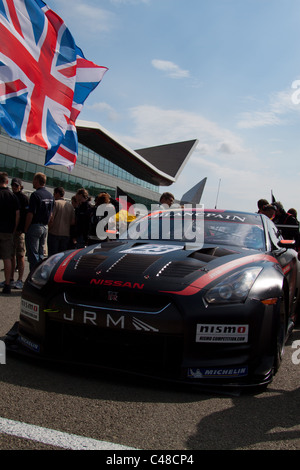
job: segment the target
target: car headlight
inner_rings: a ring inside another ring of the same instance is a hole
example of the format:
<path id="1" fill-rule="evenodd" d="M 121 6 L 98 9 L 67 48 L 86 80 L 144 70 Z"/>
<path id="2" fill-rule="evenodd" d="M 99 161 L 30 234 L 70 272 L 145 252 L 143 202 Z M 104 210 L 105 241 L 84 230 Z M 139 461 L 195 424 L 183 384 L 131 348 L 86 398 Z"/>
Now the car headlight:
<path id="1" fill-rule="evenodd" d="M 205 296 L 205 300 L 210 304 L 233 303 L 241 303 L 245 301 L 252 286 L 262 269 L 261 267 L 255 267 L 251 268 L 247 268 L 237 272 L 231 275 L 210 289 Z"/>
<path id="2" fill-rule="evenodd" d="M 33 273 L 30 279 L 33 284 L 37 287 L 42 287 L 46 284 L 50 277 L 52 271 L 57 262 L 66 254 L 62 252 L 51 256 L 40 264 Z"/>

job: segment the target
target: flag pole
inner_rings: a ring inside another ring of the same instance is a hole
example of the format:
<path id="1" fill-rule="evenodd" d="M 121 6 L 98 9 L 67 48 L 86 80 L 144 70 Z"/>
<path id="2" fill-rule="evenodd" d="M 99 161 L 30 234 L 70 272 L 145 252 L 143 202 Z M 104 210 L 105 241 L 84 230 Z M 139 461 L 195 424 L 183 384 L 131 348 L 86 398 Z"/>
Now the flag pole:
<path id="1" fill-rule="evenodd" d="M 217 209 L 217 205 L 219 194 L 220 187 L 221 181 L 221 179 L 219 179 L 218 189 L 217 194 L 216 200 L 215 209 Z"/>

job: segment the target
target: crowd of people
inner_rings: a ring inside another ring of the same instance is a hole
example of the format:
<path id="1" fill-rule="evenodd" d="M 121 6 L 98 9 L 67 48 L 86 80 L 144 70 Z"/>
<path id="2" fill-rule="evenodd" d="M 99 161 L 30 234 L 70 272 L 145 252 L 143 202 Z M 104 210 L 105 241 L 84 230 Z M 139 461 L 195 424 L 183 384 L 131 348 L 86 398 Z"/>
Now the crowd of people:
<path id="1" fill-rule="evenodd" d="M 113 208 L 114 213 L 120 214 L 118 204 L 107 192 L 100 192 L 93 203 L 91 197 L 85 188 L 78 189 L 70 202 L 65 199 L 65 192 L 63 187 L 55 188 L 52 195 L 46 188 L 46 175 L 42 173 L 35 173 L 32 185 L 34 189 L 29 198 L 23 191 L 23 186 L 20 178 L 12 178 L 10 191 L 8 173 L 0 172 L 0 258 L 3 262 L 5 280 L 0 284 L 3 294 L 10 294 L 12 288 L 22 289 L 25 264 L 25 256 L 27 256 L 30 270 L 34 268 L 46 255 L 50 256 L 69 249 L 80 248 L 99 242 L 97 227 L 100 220 L 107 216 Z M 270 218 L 281 230 L 284 239 L 295 239 L 297 251 L 299 244 L 299 224 L 296 210 L 292 208 L 286 211 L 280 201 L 269 203 L 265 198 L 257 201 L 258 212 Z M 168 191 L 160 196 L 159 207 L 171 206 L 175 200 L 174 195 Z M 117 217 L 110 227 L 105 226 L 109 229 L 116 230 Z M 101 205 L 106 210 L 98 216 L 97 208 Z M 16 282 L 14 279 L 17 272 Z"/>
<path id="2" fill-rule="evenodd" d="M 87 190 L 83 188 L 77 190 L 70 202 L 65 199 L 65 192 L 63 187 L 55 188 L 52 195 L 46 188 L 46 175 L 42 173 L 35 173 L 33 180 L 33 186 L 34 190 L 29 197 L 24 193 L 21 179 L 15 177 L 11 181 L 11 191 L 9 187 L 8 173 L 0 172 L 0 257 L 3 261 L 5 279 L 1 284 L 3 294 L 10 294 L 12 288 L 22 289 L 26 255 L 31 271 L 46 255 L 50 256 L 68 249 L 80 248 L 96 243 L 99 239 L 96 232 L 96 228 L 100 218 L 105 218 L 108 212 L 104 212 L 101 216 L 97 216 L 97 207 L 102 204 L 108 211 L 112 206 L 116 207 L 117 203 L 107 192 L 101 192 L 95 199 L 95 204 L 92 203 L 92 199 Z M 14 277 L 17 271 L 18 278 L 15 282 Z"/>
<path id="3" fill-rule="evenodd" d="M 259 199 L 257 202 L 258 212 L 265 215 L 273 221 L 278 228 L 279 228 L 284 239 L 291 240 L 295 240 L 295 249 L 298 251 L 300 241 L 299 228 L 299 222 L 297 218 L 297 212 L 295 208 L 291 208 L 287 211 L 284 209 L 283 204 L 279 201 L 275 201 L 270 203 L 265 199 Z"/>

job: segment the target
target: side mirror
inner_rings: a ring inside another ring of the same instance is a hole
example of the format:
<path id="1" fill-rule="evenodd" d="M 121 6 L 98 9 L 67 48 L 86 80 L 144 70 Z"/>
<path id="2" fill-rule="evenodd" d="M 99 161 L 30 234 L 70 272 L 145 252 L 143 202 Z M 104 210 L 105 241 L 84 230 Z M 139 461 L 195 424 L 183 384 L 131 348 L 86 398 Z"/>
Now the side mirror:
<path id="1" fill-rule="evenodd" d="M 295 240 L 280 240 L 278 244 L 279 247 L 288 249 L 290 248 L 294 249 L 296 244 Z"/>

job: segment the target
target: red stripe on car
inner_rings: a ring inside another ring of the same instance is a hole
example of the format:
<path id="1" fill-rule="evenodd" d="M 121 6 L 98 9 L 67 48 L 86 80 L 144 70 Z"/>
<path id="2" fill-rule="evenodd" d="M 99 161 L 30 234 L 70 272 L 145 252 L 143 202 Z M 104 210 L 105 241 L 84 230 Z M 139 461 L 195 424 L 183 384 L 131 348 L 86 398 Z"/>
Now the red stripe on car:
<path id="1" fill-rule="evenodd" d="M 267 261 L 272 262 L 278 264 L 278 261 L 274 257 L 267 255 L 261 254 L 253 255 L 237 259 L 229 262 L 223 265 L 213 269 L 209 272 L 197 279 L 191 284 L 182 290 L 180 291 L 162 291 L 160 292 L 175 294 L 185 296 L 193 295 L 197 293 L 206 286 L 216 279 L 231 271 L 235 269 L 243 266 L 250 263 L 254 263 L 260 261 Z"/>
<path id="2" fill-rule="evenodd" d="M 67 267 L 69 263 L 79 251 L 82 251 L 80 249 L 73 252 L 66 257 L 57 270 L 54 277 L 54 281 L 60 283 L 73 283 L 74 285 L 74 282 L 64 280 L 63 277 L 64 274 Z"/>

